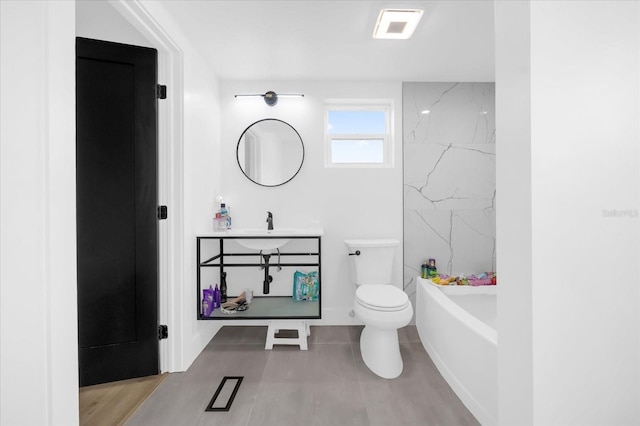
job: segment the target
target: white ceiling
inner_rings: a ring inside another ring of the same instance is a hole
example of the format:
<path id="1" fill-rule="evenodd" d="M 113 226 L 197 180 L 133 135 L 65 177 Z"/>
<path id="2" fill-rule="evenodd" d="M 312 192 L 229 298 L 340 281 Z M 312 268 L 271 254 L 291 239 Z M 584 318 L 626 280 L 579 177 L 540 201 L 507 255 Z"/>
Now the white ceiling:
<path id="1" fill-rule="evenodd" d="M 228 1 L 208 0 L 163 0 L 163 5 L 210 64 L 216 75 L 223 80 L 382 80 L 405 81 L 494 81 L 494 36 L 493 1 L 479 0 L 401 1 L 329 0 L 236 0 Z M 371 37 L 380 9 L 389 8 L 420 8 L 426 12 L 411 40 L 379 40 Z"/>

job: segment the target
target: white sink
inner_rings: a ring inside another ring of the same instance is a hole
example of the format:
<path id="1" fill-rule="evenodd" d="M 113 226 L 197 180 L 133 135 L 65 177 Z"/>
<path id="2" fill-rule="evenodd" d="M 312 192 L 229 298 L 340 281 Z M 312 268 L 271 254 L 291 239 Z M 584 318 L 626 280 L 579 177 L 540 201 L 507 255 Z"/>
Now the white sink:
<path id="1" fill-rule="evenodd" d="M 290 241 L 289 236 L 313 236 L 322 235 L 322 230 L 318 229 L 292 228 L 280 228 L 271 230 L 256 228 L 241 228 L 227 231 L 226 234 L 231 236 L 248 237 L 265 237 L 263 238 L 239 238 L 235 239 L 238 243 L 247 248 L 255 250 L 271 250 L 278 249 L 286 244 Z"/>
<path id="2" fill-rule="evenodd" d="M 243 246 L 250 249 L 259 250 L 267 250 L 278 249 L 288 243 L 290 239 L 282 238 L 274 238 L 275 236 L 282 235 L 281 233 L 274 233 L 274 231 L 270 231 L 257 229 L 240 229 L 231 231 L 229 234 L 241 236 L 264 236 L 270 238 L 259 238 L 255 239 L 249 238 L 239 238 L 234 241 L 236 241 Z"/>

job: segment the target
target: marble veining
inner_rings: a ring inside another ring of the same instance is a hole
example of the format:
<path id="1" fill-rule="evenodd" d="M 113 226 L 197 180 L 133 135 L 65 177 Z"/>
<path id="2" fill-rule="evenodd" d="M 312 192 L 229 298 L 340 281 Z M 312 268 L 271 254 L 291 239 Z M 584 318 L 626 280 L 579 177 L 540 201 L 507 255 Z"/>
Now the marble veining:
<path id="1" fill-rule="evenodd" d="M 404 210 L 404 288 L 413 300 L 415 292 L 415 277 L 419 274 L 422 261 L 435 257 L 439 271 L 449 274 L 471 273 L 495 269 L 495 202 L 496 198 L 495 177 L 495 83 L 453 83 L 403 83 L 403 102 Z"/>
<path id="2" fill-rule="evenodd" d="M 425 166 L 412 165 L 412 170 L 406 170 L 408 162 L 416 161 L 405 156 L 405 196 L 409 196 L 411 207 L 420 200 L 412 200 L 412 196 L 420 197 L 431 204 L 435 208 L 448 201 L 456 200 L 455 206 L 464 207 L 476 205 L 475 201 L 479 201 L 487 207 L 492 206 L 495 189 L 495 178 L 486 173 L 487 168 L 495 170 L 495 156 L 494 147 L 490 146 L 485 149 L 462 146 L 455 146 L 451 143 L 445 146 L 437 144 L 437 148 L 429 147 L 406 147 L 406 151 L 413 155 L 425 160 Z M 433 164 L 429 165 L 428 157 L 432 157 L 436 154 L 434 150 L 440 149 L 442 146 L 442 150 Z M 459 202 L 462 200 L 471 200 L 474 204 Z M 467 151 L 464 153 L 456 153 L 455 150 Z M 424 167 L 430 167 L 425 174 Z"/>

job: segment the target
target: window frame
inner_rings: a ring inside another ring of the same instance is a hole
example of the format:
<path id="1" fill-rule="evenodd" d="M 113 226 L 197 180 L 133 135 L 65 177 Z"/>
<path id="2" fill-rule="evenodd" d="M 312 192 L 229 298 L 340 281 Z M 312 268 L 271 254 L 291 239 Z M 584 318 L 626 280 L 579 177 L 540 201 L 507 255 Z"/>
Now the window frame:
<path id="1" fill-rule="evenodd" d="M 392 168 L 394 165 L 393 109 L 393 99 L 327 99 L 325 102 L 324 125 L 324 136 L 325 168 Z M 386 133 L 382 134 L 373 133 L 369 134 L 347 134 L 329 133 L 329 111 L 383 111 L 385 114 L 385 123 Z M 332 160 L 332 142 L 335 140 L 382 140 L 383 146 L 383 161 L 380 163 L 356 162 L 334 163 Z"/>

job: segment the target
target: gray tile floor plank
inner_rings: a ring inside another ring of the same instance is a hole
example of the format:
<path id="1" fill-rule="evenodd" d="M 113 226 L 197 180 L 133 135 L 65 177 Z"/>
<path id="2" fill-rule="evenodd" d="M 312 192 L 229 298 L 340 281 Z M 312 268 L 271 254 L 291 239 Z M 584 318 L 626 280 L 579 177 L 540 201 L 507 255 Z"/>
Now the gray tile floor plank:
<path id="1" fill-rule="evenodd" d="M 369 425 L 365 407 L 359 398 L 359 385 L 355 382 L 351 383 L 345 382 L 335 383 L 331 382 L 317 383 L 305 382 L 287 383 L 271 383 L 263 384 L 249 423 L 253 426 L 264 426 L 337 425 Z"/>
<path id="2" fill-rule="evenodd" d="M 371 372 L 362 361 L 359 344 L 362 326 L 312 326 L 308 351 L 300 351 L 297 346 L 276 345 L 271 351 L 264 350 L 266 327 L 244 327 L 224 326 L 185 373 L 171 373 L 128 422 L 128 426 L 149 425 L 199 425 L 320 426 L 379 425 L 383 426 L 420 425 L 464 426 L 479 424 L 443 379 L 421 344 L 414 325 L 399 330 L 400 347 L 404 363 L 404 370 L 400 377 L 392 380 L 382 379 Z M 223 376 L 245 376 L 229 412 L 204 412 Z"/>
<path id="3" fill-rule="evenodd" d="M 349 334 L 349 327 L 343 326 L 312 326 L 310 335 L 308 338 L 308 343 L 348 343 L 352 341 Z"/>
<path id="4" fill-rule="evenodd" d="M 391 380 L 381 379 L 368 369 L 361 358 L 359 345 L 353 345 L 359 380 L 371 425 L 433 425 L 454 426 L 478 425 L 477 421 L 466 408 L 439 373 L 420 342 L 401 342 L 400 347 L 403 360 L 403 372 L 398 378 Z"/>
<path id="5" fill-rule="evenodd" d="M 274 347 L 271 358 L 267 364 L 263 377 L 263 383 L 320 383 L 324 382 L 337 383 L 346 381 L 350 382 L 357 381 L 357 376 L 352 354 L 350 343 L 342 343 L 340 344 L 309 344 L 308 351 L 302 351 L 293 346 Z"/>

